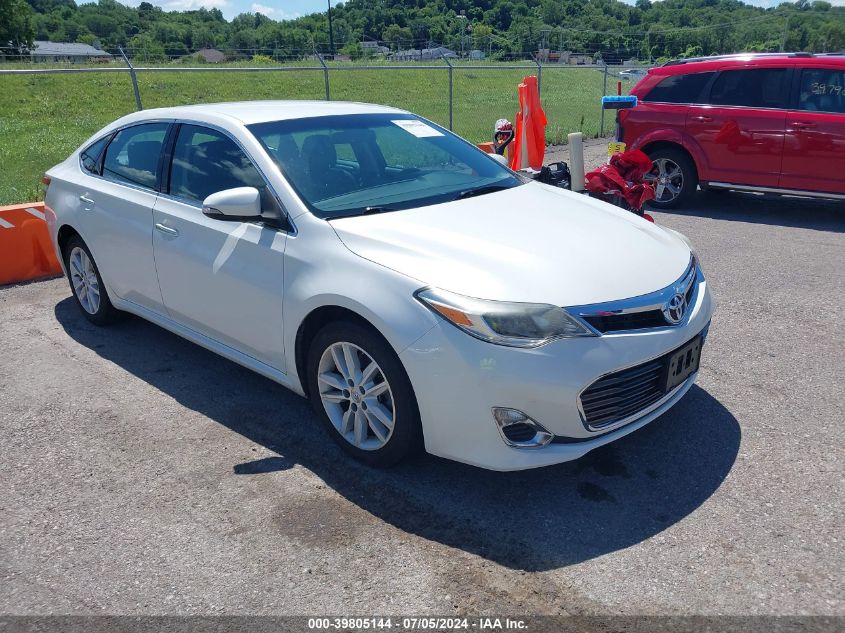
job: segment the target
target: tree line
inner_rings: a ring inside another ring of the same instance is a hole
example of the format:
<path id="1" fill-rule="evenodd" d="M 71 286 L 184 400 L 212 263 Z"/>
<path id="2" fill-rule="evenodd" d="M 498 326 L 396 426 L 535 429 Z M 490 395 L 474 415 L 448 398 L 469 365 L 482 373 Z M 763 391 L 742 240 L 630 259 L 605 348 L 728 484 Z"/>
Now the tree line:
<path id="1" fill-rule="evenodd" d="M 362 41 L 377 41 L 391 50 L 418 49 L 441 45 L 466 54 L 475 49 L 494 59 L 524 58 L 544 49 L 585 53 L 613 64 L 632 58 L 647 60 L 731 52 L 794 50 L 828 52 L 845 50 L 845 7 L 835 7 L 823 0 L 787 2 L 768 10 L 733 0 L 637 0 L 633 6 L 616 0 L 350 0 L 332 8 L 332 38 L 326 12 L 280 22 L 260 13 L 244 13 L 227 22 L 220 10 L 166 11 L 145 1 L 135 8 L 110 0 L 79 4 L 72 0 L 0 0 L 0 46 L 11 52 L 25 52 L 35 40 L 98 43 L 105 49 L 123 48 L 151 62 L 188 55 L 192 51 L 208 47 L 220 49 L 232 59 L 249 58 L 279 60 L 300 58 L 313 53 L 347 55 L 353 59 L 378 53 Z"/>

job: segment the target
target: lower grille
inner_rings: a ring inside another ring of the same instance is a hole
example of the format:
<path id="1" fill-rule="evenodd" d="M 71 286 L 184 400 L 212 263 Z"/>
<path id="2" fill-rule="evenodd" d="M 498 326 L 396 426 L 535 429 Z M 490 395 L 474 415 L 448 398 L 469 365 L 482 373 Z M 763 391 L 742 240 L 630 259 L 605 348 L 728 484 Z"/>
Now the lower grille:
<path id="1" fill-rule="evenodd" d="M 664 394 L 661 388 L 661 378 L 664 366 L 663 357 L 650 362 L 604 376 L 588 387 L 580 396 L 582 410 L 587 424 L 593 429 L 602 428 L 637 413 L 659 400 Z"/>

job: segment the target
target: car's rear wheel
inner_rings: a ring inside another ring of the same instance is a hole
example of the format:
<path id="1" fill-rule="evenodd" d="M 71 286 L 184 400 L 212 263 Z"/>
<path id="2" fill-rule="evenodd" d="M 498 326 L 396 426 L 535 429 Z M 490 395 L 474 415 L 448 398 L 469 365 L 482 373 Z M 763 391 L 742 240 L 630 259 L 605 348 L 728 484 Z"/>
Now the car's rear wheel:
<path id="1" fill-rule="evenodd" d="M 420 447 L 422 438 L 418 409 L 411 384 L 397 355 L 383 338 L 369 329 L 355 323 L 335 322 L 327 325 L 317 333 L 310 347 L 307 363 L 307 375 L 310 399 L 314 408 L 332 438 L 348 453 L 359 460 L 373 466 L 384 467 L 397 463 Z"/>
<path id="2" fill-rule="evenodd" d="M 65 265 L 70 286 L 77 304 L 85 317 L 91 322 L 97 325 L 106 325 L 115 321 L 121 316 L 120 312 L 113 307 L 95 262 L 87 246 L 79 236 L 72 236 L 64 246 Z"/>
<path id="3" fill-rule="evenodd" d="M 650 204 L 656 208 L 676 208 L 686 203 L 695 192 L 698 184 L 697 174 L 694 163 L 684 151 L 671 148 L 660 148 L 647 153 L 653 162 L 653 170 L 646 178 L 655 187 L 655 198 Z"/>

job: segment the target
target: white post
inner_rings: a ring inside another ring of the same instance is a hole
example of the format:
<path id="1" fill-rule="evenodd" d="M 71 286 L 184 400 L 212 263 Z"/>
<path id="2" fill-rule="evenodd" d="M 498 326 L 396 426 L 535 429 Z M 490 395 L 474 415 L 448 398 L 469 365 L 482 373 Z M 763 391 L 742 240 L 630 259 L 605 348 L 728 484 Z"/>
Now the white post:
<path id="1" fill-rule="evenodd" d="M 569 151 L 569 166 L 571 178 L 571 187 L 572 191 L 580 192 L 584 190 L 585 175 L 583 141 L 583 135 L 579 132 L 575 132 L 568 135 Z"/>

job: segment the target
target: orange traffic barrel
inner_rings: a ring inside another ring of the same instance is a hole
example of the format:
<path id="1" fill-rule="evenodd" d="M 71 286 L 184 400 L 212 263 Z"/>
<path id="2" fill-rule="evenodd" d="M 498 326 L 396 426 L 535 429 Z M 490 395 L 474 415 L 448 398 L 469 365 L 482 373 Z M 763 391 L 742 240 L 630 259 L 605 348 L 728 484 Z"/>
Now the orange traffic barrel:
<path id="1" fill-rule="evenodd" d="M 545 128 L 547 124 L 547 120 L 541 104 L 537 76 L 526 76 L 517 88 L 520 108 L 516 115 L 515 138 L 511 155 L 511 168 L 517 170 L 529 167 L 535 170 L 541 169 L 544 160 L 545 148 Z"/>
<path id="2" fill-rule="evenodd" d="M 43 202 L 0 207 L 0 285 L 30 280 L 61 274 L 61 268 L 54 252 L 45 218 Z"/>

